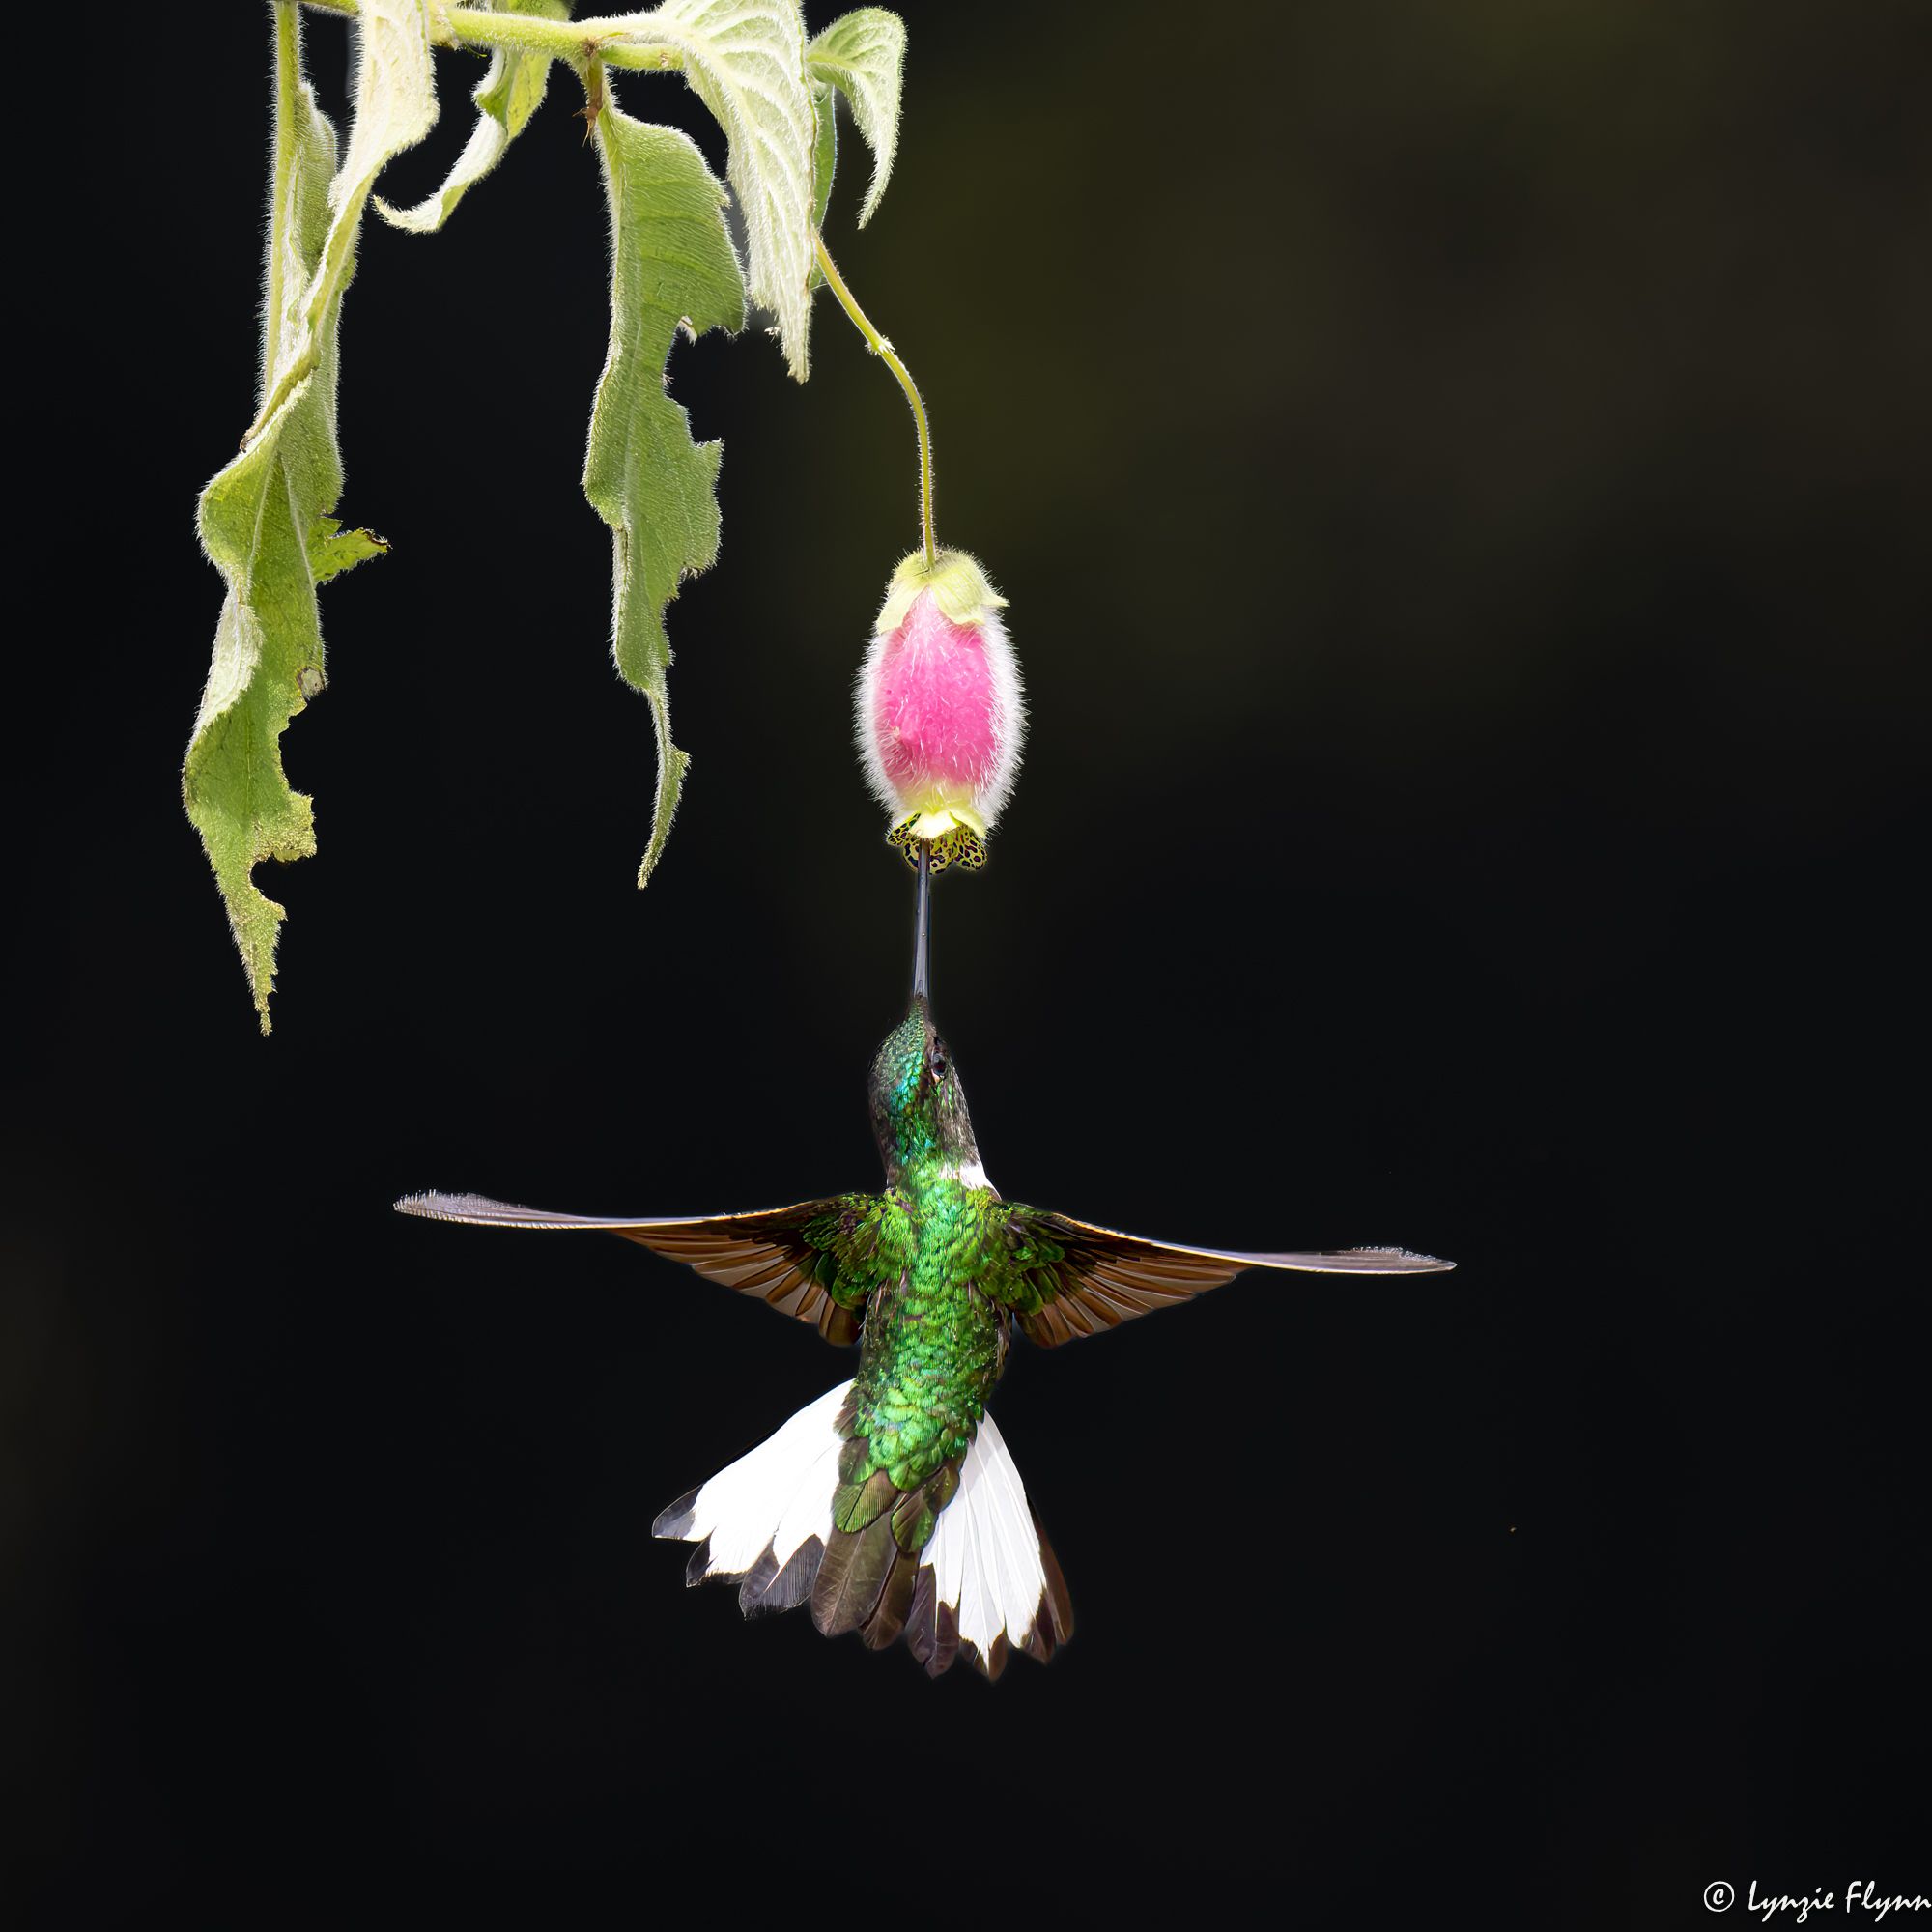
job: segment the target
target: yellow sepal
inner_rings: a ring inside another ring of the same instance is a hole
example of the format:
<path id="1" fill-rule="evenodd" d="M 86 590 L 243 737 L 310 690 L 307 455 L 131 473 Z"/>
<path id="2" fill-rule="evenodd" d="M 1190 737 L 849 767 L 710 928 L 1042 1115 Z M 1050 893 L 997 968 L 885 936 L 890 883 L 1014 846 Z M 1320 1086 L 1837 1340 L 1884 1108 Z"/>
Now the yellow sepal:
<path id="1" fill-rule="evenodd" d="M 925 590 L 932 591 L 941 612 L 955 625 L 976 626 L 1008 603 L 992 586 L 975 558 L 962 551 L 942 550 L 929 567 L 922 551 L 913 552 L 895 569 L 875 625 L 875 634 L 886 635 L 899 627 L 915 600 Z"/>

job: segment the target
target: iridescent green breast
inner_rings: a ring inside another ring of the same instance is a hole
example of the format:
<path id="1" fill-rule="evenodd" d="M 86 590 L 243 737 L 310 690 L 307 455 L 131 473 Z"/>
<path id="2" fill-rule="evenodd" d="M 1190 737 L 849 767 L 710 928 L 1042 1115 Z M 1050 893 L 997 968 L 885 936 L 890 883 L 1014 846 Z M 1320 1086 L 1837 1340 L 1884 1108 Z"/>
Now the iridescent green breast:
<path id="1" fill-rule="evenodd" d="M 1004 1364 L 1008 1316 L 981 1286 L 1004 1247 L 1001 1206 L 993 1192 L 943 1175 L 915 1177 L 915 1186 L 905 1189 L 915 1247 L 902 1282 L 880 1289 L 867 1311 L 860 1365 L 852 1393 L 852 1430 L 867 1443 L 867 1472 L 885 1468 L 896 1489 L 908 1490 L 964 1452 Z"/>

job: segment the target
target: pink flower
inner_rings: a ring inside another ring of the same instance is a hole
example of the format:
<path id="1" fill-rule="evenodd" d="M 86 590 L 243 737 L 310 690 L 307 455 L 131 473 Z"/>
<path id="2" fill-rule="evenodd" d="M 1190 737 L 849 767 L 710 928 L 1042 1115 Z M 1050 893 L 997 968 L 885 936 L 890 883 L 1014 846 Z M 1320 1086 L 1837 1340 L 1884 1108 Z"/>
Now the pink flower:
<path id="1" fill-rule="evenodd" d="M 1024 735 L 1023 695 L 1016 661 L 998 613 L 1004 603 L 974 559 L 960 552 L 943 551 L 931 565 L 917 552 L 895 572 L 855 691 L 857 741 L 870 787 L 895 821 L 891 837 L 914 863 L 919 842 L 931 840 L 935 870 L 956 860 L 970 867 L 983 864 L 985 838 L 1012 788 Z"/>

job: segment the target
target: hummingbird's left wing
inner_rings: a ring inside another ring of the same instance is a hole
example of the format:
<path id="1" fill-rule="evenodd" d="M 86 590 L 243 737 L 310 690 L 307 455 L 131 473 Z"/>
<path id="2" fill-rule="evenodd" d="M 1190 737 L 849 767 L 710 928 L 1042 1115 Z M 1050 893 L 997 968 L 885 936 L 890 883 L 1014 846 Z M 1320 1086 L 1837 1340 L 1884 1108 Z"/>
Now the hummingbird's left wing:
<path id="1" fill-rule="evenodd" d="M 904 1205 L 889 1196 L 847 1194 L 763 1211 L 720 1216 L 651 1220 L 550 1213 L 472 1195 L 425 1194 L 407 1197 L 395 1204 L 398 1212 L 441 1221 L 550 1231 L 597 1231 L 620 1235 L 745 1294 L 756 1294 L 781 1312 L 816 1325 L 827 1341 L 842 1344 L 856 1340 L 865 1301 L 882 1281 L 899 1277 L 911 1250 Z"/>
<path id="2" fill-rule="evenodd" d="M 1448 1271 L 1455 1264 L 1391 1247 L 1276 1253 L 1225 1251 L 1157 1242 L 1019 1204 L 1010 1204 L 1006 1227 L 1011 1259 L 1005 1280 L 989 1284 L 991 1291 L 1014 1309 L 1024 1333 L 1038 1346 L 1049 1347 L 1099 1332 L 1146 1313 L 1179 1303 L 1252 1267 L 1303 1272 L 1386 1275 Z"/>

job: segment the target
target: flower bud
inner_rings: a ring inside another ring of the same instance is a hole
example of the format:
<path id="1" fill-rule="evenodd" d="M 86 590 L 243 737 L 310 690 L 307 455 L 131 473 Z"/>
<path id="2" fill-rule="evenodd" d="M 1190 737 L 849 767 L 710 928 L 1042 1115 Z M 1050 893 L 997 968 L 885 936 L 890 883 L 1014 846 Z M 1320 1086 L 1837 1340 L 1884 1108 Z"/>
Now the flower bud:
<path id="1" fill-rule="evenodd" d="M 1016 662 L 998 612 L 1007 601 L 992 589 L 977 562 L 962 552 L 942 551 L 930 566 L 922 552 L 907 557 L 894 574 L 855 691 L 857 740 L 869 786 L 895 822 L 890 838 L 915 865 L 919 843 L 930 840 L 934 871 L 956 860 L 971 868 L 984 863 L 984 840 L 1009 794 L 1017 770 L 1025 724 L 1022 689 Z"/>

